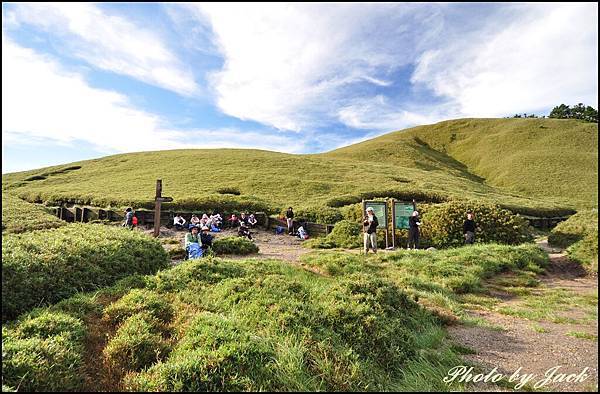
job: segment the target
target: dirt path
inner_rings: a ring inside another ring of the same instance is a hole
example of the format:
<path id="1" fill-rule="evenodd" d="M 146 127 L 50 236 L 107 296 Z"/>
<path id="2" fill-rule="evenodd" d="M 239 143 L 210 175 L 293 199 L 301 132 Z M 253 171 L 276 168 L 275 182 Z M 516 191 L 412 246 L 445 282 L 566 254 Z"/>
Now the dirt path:
<path id="1" fill-rule="evenodd" d="M 486 373 L 496 367 L 500 373 L 510 376 L 521 367 L 520 373 L 536 374 L 528 386 L 532 387 L 543 378 L 550 368 L 559 367 L 554 376 L 561 373 L 570 374 L 580 374 L 583 370 L 589 376 L 585 381 L 576 383 L 563 381 L 550 382 L 539 390 L 572 391 L 597 391 L 598 375 L 598 356 L 597 345 L 598 325 L 596 304 L 596 318 L 591 321 L 585 318 L 590 312 L 583 305 L 566 307 L 556 311 L 558 316 L 565 318 L 565 322 L 558 323 L 542 319 L 531 320 L 524 318 L 498 313 L 502 308 L 528 307 L 520 296 L 503 297 L 499 294 L 493 294 L 502 301 L 492 310 L 468 311 L 471 316 L 483 319 L 496 329 L 474 326 L 456 325 L 448 328 L 450 335 L 459 343 L 476 351 L 476 354 L 465 356 L 467 360 L 478 363 Z M 586 274 L 579 265 L 569 261 L 564 253 L 548 246 L 546 242 L 539 242 L 539 246 L 549 253 L 551 264 L 546 273 L 539 276 L 540 286 L 533 291 L 534 297 L 540 297 L 543 304 L 544 298 L 553 291 L 564 291 L 569 294 L 597 299 L 597 279 Z"/>

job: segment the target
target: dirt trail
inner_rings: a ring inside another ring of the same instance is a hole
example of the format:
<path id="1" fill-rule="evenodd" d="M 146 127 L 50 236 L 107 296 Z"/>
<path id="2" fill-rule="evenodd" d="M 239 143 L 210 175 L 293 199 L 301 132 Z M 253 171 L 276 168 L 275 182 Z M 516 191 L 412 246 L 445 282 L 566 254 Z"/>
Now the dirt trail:
<path id="1" fill-rule="evenodd" d="M 457 325 L 449 327 L 449 333 L 457 342 L 476 351 L 476 354 L 465 356 L 466 359 L 482 366 L 487 373 L 497 366 L 499 372 L 510 376 L 521 367 L 521 373 L 535 374 L 530 386 L 543 379 L 549 369 L 560 366 L 556 373 L 579 374 L 587 368 L 585 372 L 589 377 L 585 381 L 576 383 L 560 382 L 552 382 L 539 389 L 562 391 L 597 391 L 598 377 L 598 357 L 597 342 L 598 326 L 597 317 L 593 322 L 557 323 L 549 321 L 533 321 L 523 318 L 505 315 L 494 311 L 469 311 L 470 316 L 483 319 L 493 327 L 500 327 L 501 329 Z M 597 296 L 597 279 L 588 275 L 579 265 L 568 260 L 564 252 L 551 248 L 545 241 L 537 244 L 549 254 L 551 264 L 546 273 L 537 277 L 541 282 L 540 287 L 546 289 L 564 289 L 579 295 Z M 501 301 L 496 308 L 520 306 L 523 302 L 517 297 L 504 297 L 498 296 Z M 583 308 L 576 307 L 566 310 L 559 311 L 561 316 L 578 319 L 586 315 Z M 575 332 L 595 336 L 596 339 L 574 337 L 568 334 Z"/>

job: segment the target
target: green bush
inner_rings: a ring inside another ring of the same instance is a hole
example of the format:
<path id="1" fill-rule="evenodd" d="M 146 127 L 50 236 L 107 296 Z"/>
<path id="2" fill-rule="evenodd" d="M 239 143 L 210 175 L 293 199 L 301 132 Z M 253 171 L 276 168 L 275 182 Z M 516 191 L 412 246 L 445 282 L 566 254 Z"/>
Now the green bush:
<path id="1" fill-rule="evenodd" d="M 294 220 L 300 222 L 306 221 L 314 223 L 327 224 L 333 224 L 343 219 L 343 216 L 339 209 L 328 207 L 301 207 L 294 210 L 295 216 Z M 281 211 L 281 215 L 285 215 L 286 210 Z"/>
<path id="2" fill-rule="evenodd" d="M 97 225 L 72 224 L 61 228 L 24 234 L 9 234 L 2 238 L 2 320 L 11 319 L 37 305 L 51 304 L 66 298 L 80 291 L 85 291 L 113 284 L 119 279 L 135 273 L 149 274 L 168 266 L 167 254 L 158 241 L 141 232 L 131 231 L 118 227 L 108 227 Z"/>
<path id="3" fill-rule="evenodd" d="M 560 223 L 552 229 L 551 233 L 548 237 L 548 242 L 555 246 L 565 248 L 581 240 L 589 233 L 595 230 L 597 233 L 598 225 L 598 214 L 597 210 L 584 210 L 573 215 L 567 220 Z"/>
<path id="4" fill-rule="evenodd" d="M 598 261 L 598 228 L 588 231 L 583 239 L 570 246 L 567 250 L 570 259 L 586 266 L 593 272 L 597 273 Z"/>
<path id="5" fill-rule="evenodd" d="M 117 324 L 132 316 L 142 313 L 165 323 L 169 322 L 173 316 L 173 307 L 164 297 L 157 293 L 144 289 L 133 289 L 126 295 L 117 301 L 109 305 L 104 309 L 104 313 L 113 324 Z"/>
<path id="6" fill-rule="evenodd" d="M 212 247 L 214 252 L 218 255 L 231 254 L 242 255 L 246 255 L 254 253 L 258 253 L 259 249 L 257 245 L 250 240 L 244 237 L 237 237 L 228 237 L 218 238 L 213 241 Z"/>
<path id="7" fill-rule="evenodd" d="M 347 220 L 337 222 L 330 234 L 325 237 L 324 242 L 324 246 L 332 245 L 333 247 L 348 248 L 354 248 L 362 246 L 362 230 L 360 225 L 355 222 Z"/>
<path id="8" fill-rule="evenodd" d="M 152 317 L 139 313 L 128 317 L 122 324 L 103 350 L 103 354 L 109 366 L 116 369 L 124 371 L 138 371 L 151 365 L 159 361 L 167 355 L 169 350 L 167 345 L 160 333 L 160 321 Z"/>
<path id="9" fill-rule="evenodd" d="M 422 215 L 421 237 L 423 241 L 423 246 L 429 244 L 435 247 L 448 247 L 464 245 L 463 225 L 467 211 L 472 211 L 477 228 L 476 235 L 476 242 L 487 243 L 518 244 L 533 240 L 528 221 L 520 216 L 501 208 L 497 205 L 473 201 L 464 202 L 454 201 L 445 203 L 431 206 Z"/>
<path id="10" fill-rule="evenodd" d="M 20 233 L 28 231 L 55 228 L 61 227 L 67 224 L 66 222 L 49 213 L 44 207 L 26 202 L 11 194 L 4 192 L 2 194 L 2 231 L 9 233 Z"/>
<path id="11" fill-rule="evenodd" d="M 2 340 L 2 362 L 3 384 L 16 387 L 21 391 L 49 391 L 76 390 L 80 388 L 83 381 L 82 375 L 85 329 L 83 324 L 79 319 L 75 319 L 63 314 L 46 312 L 35 318 L 29 318 L 14 328 L 10 329 L 3 327 Z"/>

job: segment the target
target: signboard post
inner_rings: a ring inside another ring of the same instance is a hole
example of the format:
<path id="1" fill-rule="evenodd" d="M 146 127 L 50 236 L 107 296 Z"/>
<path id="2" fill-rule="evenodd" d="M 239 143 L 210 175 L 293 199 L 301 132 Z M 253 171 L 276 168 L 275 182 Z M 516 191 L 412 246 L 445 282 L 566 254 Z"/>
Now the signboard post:
<path id="1" fill-rule="evenodd" d="M 388 246 L 388 223 L 387 206 L 387 202 L 383 201 L 367 201 L 363 200 L 362 204 L 363 214 L 363 218 L 367 209 L 365 208 L 371 207 L 374 211 L 374 215 L 377 217 L 379 224 L 378 228 L 384 229 L 386 236 L 386 249 Z M 365 231 L 363 225 L 363 233 Z"/>
<path id="2" fill-rule="evenodd" d="M 162 180 L 158 179 L 156 183 L 155 207 L 154 222 L 154 234 L 153 232 L 154 237 L 158 237 L 160 232 L 160 226 L 161 204 L 163 202 L 169 202 L 173 201 L 173 197 L 164 197 L 161 195 L 162 191 Z"/>
<path id="3" fill-rule="evenodd" d="M 409 229 L 409 219 L 412 214 L 416 209 L 416 204 L 414 200 L 412 202 L 398 201 L 392 200 L 393 222 L 392 226 L 393 230 L 394 237 L 395 239 L 395 229 Z"/>

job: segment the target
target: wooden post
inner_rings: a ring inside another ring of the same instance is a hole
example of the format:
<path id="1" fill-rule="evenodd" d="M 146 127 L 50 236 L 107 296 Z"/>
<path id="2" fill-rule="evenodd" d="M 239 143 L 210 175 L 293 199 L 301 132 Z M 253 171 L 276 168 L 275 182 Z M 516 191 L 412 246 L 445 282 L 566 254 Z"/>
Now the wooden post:
<path id="1" fill-rule="evenodd" d="M 161 206 L 162 180 L 158 179 L 156 183 L 155 209 L 154 222 L 154 237 L 158 237 L 160 232 L 160 226 Z"/>

